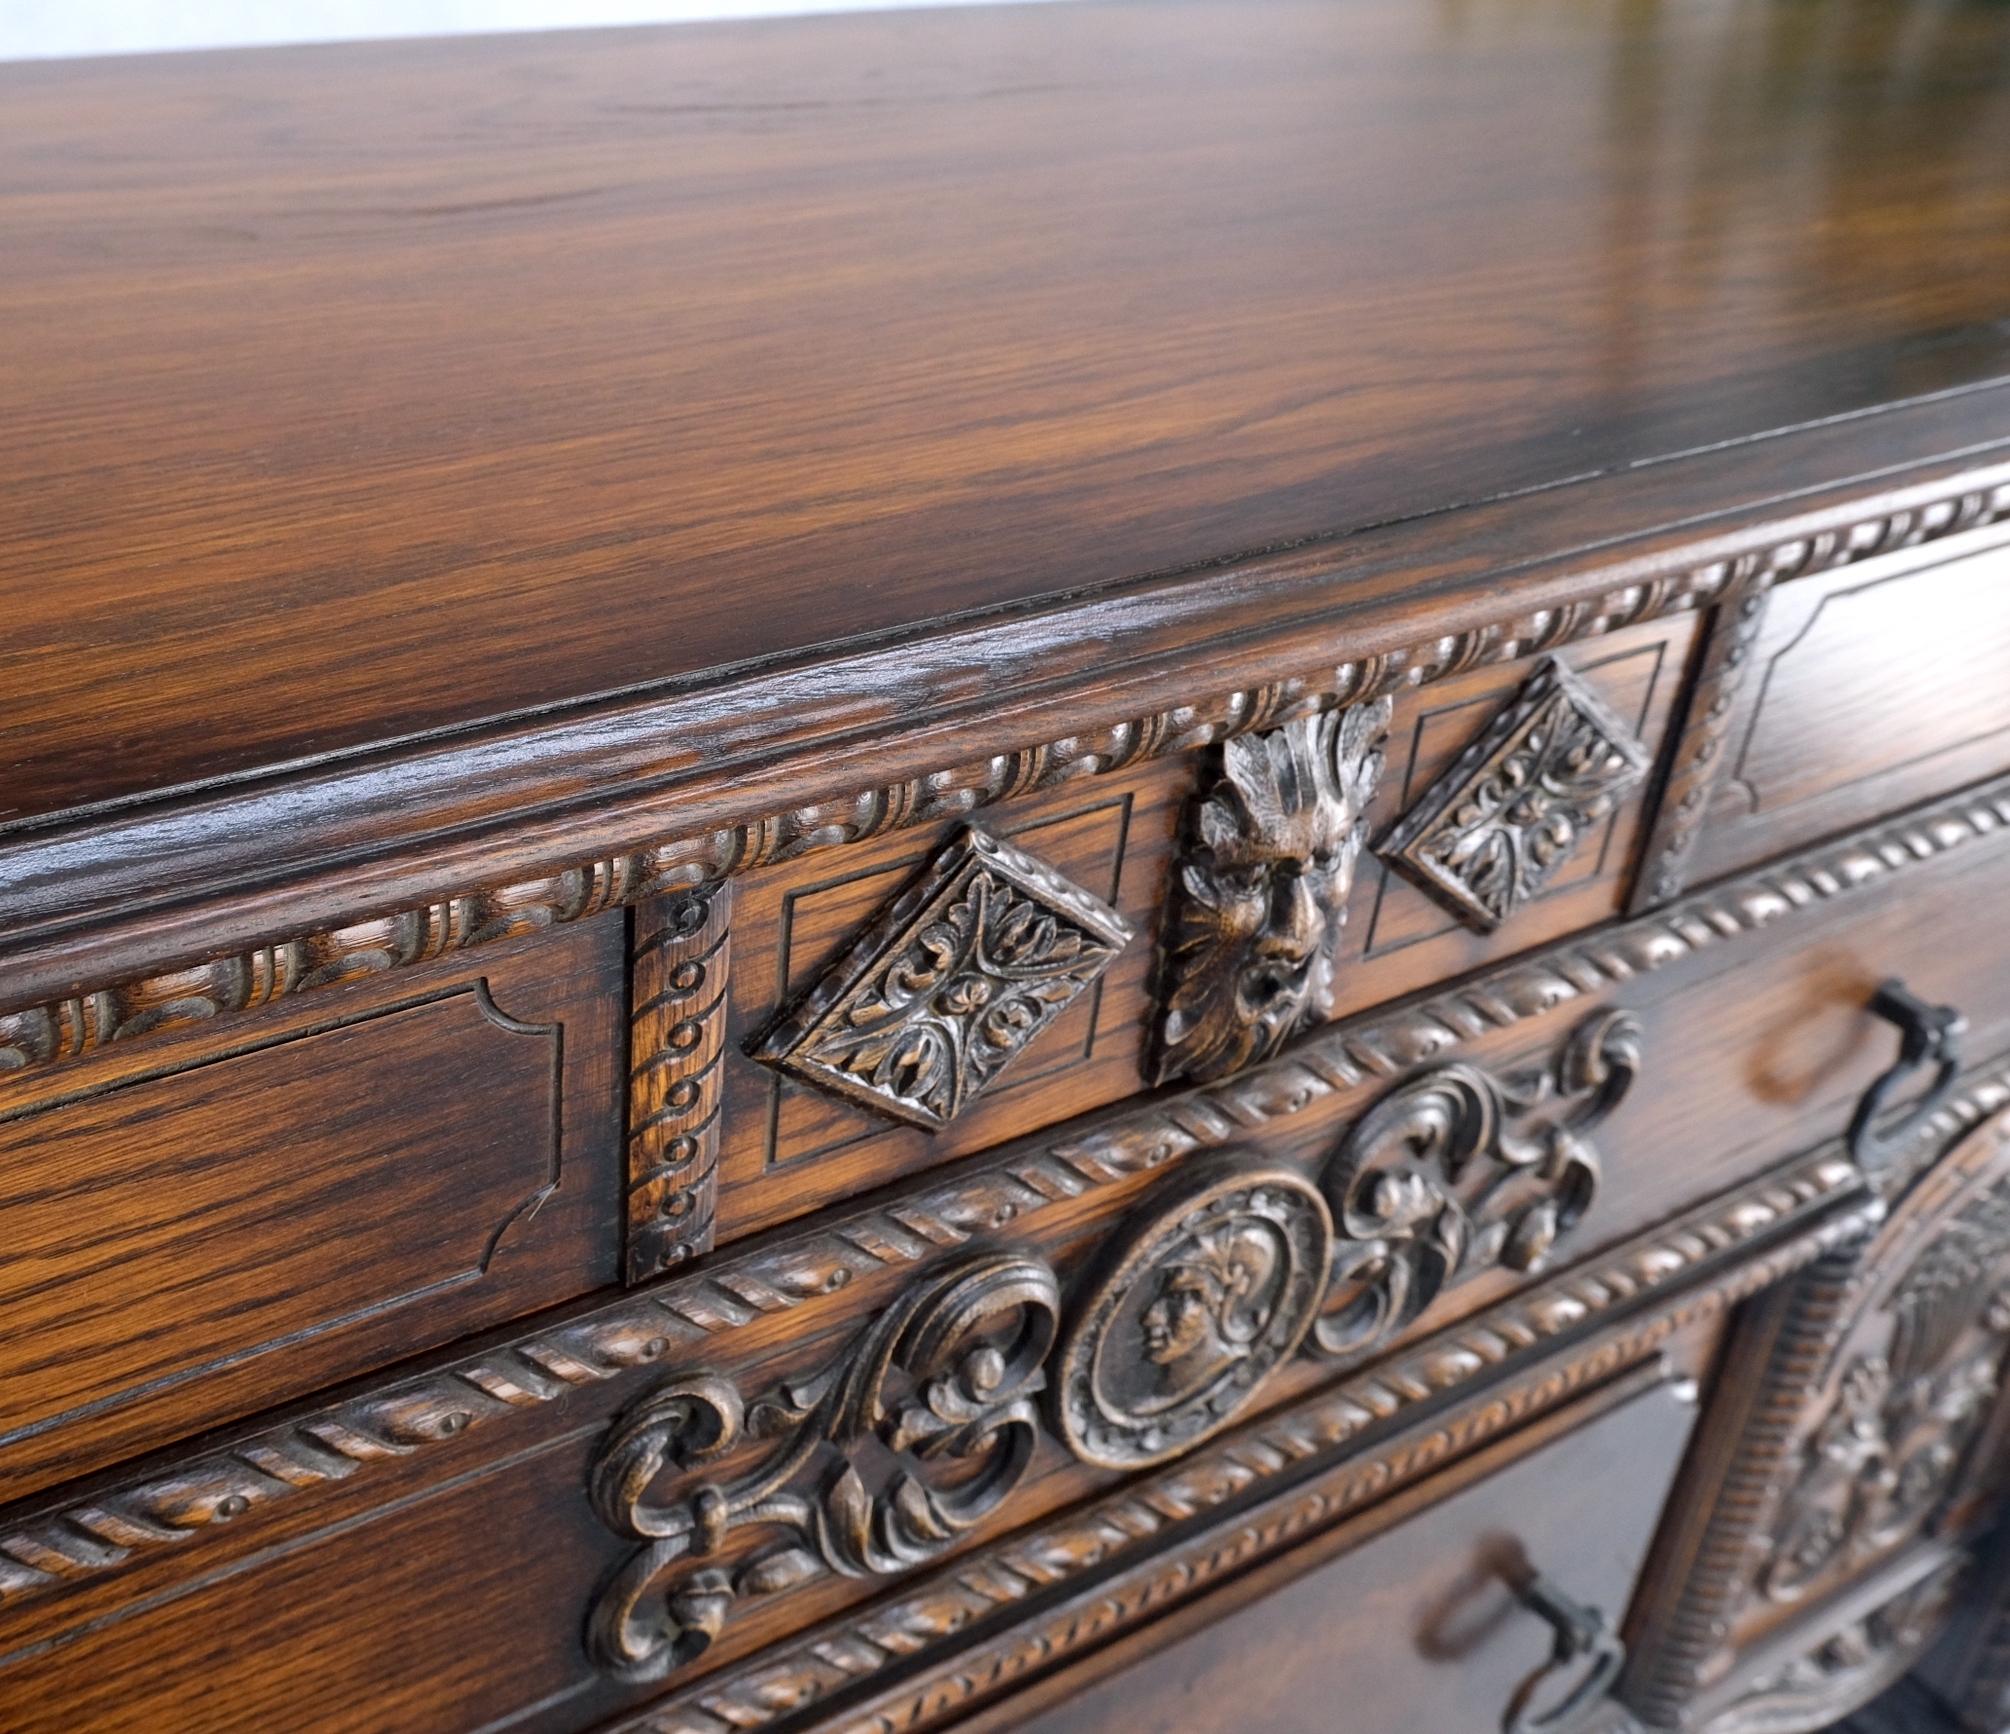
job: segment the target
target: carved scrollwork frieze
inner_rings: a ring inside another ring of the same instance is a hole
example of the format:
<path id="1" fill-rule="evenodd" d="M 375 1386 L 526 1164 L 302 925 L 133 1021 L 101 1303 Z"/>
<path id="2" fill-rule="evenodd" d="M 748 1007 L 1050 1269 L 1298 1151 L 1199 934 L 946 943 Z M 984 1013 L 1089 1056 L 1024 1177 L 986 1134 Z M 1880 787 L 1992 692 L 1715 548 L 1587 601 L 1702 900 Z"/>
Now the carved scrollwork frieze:
<path id="1" fill-rule="evenodd" d="M 1038 1435 L 1034 1408 L 1059 1312 L 1055 1278 L 1044 1263 L 1030 1256 L 994 1252 L 959 1261 L 934 1281 L 909 1289 L 818 1376 L 747 1405 L 735 1383 L 705 1371 L 674 1378 L 618 1419 L 596 1455 L 590 1486 L 594 1506 L 609 1527 L 641 1543 L 602 1592 L 589 1623 L 589 1645 L 603 1670 L 630 1681 L 660 1679 L 704 1653 L 736 1605 L 833 1573 L 856 1577 L 904 1571 L 937 1555 L 998 1507 L 1027 1469 Z M 724 1475 L 748 1444 L 779 1441 L 749 1466 Z M 672 1476 L 667 1498 L 653 1496 L 664 1474 Z"/>
<path id="2" fill-rule="evenodd" d="M 1104 971 L 1133 936 L 1121 915 L 1034 857 L 974 827 L 967 827 L 930 860 L 916 880 L 880 909 L 818 981 L 752 1048 L 753 1055 L 818 1087 L 906 1123 L 937 1131 L 992 1085 L 1004 1068 Z"/>
<path id="3" fill-rule="evenodd" d="M 1381 777 L 1391 704 L 1383 698 L 1226 741 L 1214 750 L 1187 816 L 1187 836 L 1171 887 L 1161 959 L 1161 1001 L 1152 1066 L 1154 1081 L 1217 1079 L 1274 1055 L 1292 1035 L 1329 1015 L 1335 951 L 1366 830 L 1365 812 Z"/>
<path id="4" fill-rule="evenodd" d="M 1640 1027 L 1629 1013 L 1608 1010 L 1579 1025 L 1555 1064 L 1499 1077 L 1464 1061 L 1429 1068 L 1388 1093 L 1356 1124 L 1326 1170 L 1324 1182 L 1336 1229 L 1330 1282 L 1310 1342 L 1314 1352 L 1353 1363 L 1373 1353 L 1417 1319 L 1448 1286 L 1494 1265 L 1525 1273 L 1537 1270 L 1593 1203 L 1601 1172 L 1589 1135 L 1616 1109 L 1632 1085 L 1640 1064 Z"/>

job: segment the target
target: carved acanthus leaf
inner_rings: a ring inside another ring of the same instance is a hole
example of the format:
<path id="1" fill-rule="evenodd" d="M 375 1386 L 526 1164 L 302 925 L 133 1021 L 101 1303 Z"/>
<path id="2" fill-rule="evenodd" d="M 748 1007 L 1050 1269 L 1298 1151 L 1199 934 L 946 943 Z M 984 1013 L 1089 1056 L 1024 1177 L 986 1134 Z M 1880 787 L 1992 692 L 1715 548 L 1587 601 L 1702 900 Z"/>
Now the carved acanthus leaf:
<path id="1" fill-rule="evenodd" d="M 1652 760 L 1644 746 L 1600 698 L 1558 659 L 1545 657 L 1510 701 L 1383 838 L 1378 851 L 1397 869 L 1471 926 L 1489 932 L 1538 895 L 1549 878 L 1613 809 L 1620 797 L 1644 778 Z"/>
<path id="2" fill-rule="evenodd" d="M 946 1126 L 1111 963 L 1133 933 L 1118 913 L 1035 858 L 971 826 L 938 852 L 914 882 L 879 910 L 799 1003 L 753 1046 L 752 1055 L 832 1092 L 897 1119 L 933 1130 Z"/>

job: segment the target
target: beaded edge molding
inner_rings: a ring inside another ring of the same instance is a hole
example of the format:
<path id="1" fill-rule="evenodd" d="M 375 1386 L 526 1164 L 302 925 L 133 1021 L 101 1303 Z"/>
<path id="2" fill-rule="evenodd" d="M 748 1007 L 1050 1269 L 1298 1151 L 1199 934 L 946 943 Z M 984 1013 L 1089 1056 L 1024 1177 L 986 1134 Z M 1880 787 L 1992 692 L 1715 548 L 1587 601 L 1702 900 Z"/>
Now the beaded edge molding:
<path id="1" fill-rule="evenodd" d="M 51 1066 L 123 1041 L 257 1008 L 281 998 L 419 964 L 478 945 L 578 920 L 657 894 L 689 890 L 806 854 L 967 813 L 1004 799 L 1205 745 L 1300 716 L 1423 685 L 1480 665 L 1510 661 L 1677 612 L 1705 607 L 1760 577 L 1770 584 L 1917 545 L 2010 517 L 2010 485 L 1968 490 L 1625 585 L 1583 602 L 1477 627 L 1399 650 L 971 762 L 690 838 L 679 838 L 272 943 L 0 1013 L 0 1076 Z"/>
<path id="2" fill-rule="evenodd" d="M 1803 1160 L 1787 1175 L 1749 1184 L 1669 1227 L 1638 1238 L 1586 1271 L 1564 1274 L 1434 1336 L 1390 1363 L 1252 1423 L 1152 1475 L 964 1559 L 882 1602 L 701 1680 L 610 1730 L 610 1734 L 746 1734 L 911 1663 L 919 1651 L 1114 1564 L 1114 1574 L 1080 1601 L 1020 1619 L 976 1648 L 906 1676 L 858 1709 L 826 1724 L 832 1734 L 909 1734 L 957 1714 L 1091 1642 L 1099 1643 L 1356 1510 L 1646 1356 L 1682 1329 L 1717 1314 L 1804 1267 L 1837 1240 L 1862 1233 L 1862 1217 L 1877 1210 L 1854 1167 L 1835 1149 Z M 1430 1430 L 1314 1468 L 1360 1436 L 1622 1306 L 1645 1305 L 1707 1263 L 1784 1229 L 1789 1239 L 1661 1309 L 1466 1405 Z M 1284 1491 L 1274 1508 L 1126 1566 L 1121 1558 L 1174 1528 L 1288 1482 L 1308 1468 L 1312 1478 Z"/>
<path id="3" fill-rule="evenodd" d="M 1949 852 L 2010 827 L 2010 776 L 1969 795 L 1806 854 L 1592 938 L 1567 941 L 1456 990 L 1328 1029 L 1235 1078 L 1150 1107 L 1086 1134 L 962 1167 L 778 1246 L 743 1253 L 608 1304 L 585 1317 L 304 1417 L 80 1505 L 44 1512 L 0 1532 L 0 1612 L 292 1495 L 458 1436 L 469 1428 L 618 1377 L 741 1326 L 837 1292 L 855 1277 L 919 1262 L 997 1229 L 1202 1149 L 1230 1143 L 1256 1127 L 1371 1080 L 1393 1078 L 1487 1031 L 1500 1030 Z M 2010 1070 L 1971 1083 L 1920 1126 L 1913 1149 L 2010 1100 Z"/>

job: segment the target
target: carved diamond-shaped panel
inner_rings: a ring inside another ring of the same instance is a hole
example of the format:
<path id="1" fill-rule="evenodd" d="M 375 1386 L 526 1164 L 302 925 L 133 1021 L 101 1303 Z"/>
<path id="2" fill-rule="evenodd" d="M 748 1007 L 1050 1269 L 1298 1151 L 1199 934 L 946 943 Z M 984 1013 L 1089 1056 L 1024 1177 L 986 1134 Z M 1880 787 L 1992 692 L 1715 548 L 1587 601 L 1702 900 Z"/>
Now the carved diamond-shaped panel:
<path id="1" fill-rule="evenodd" d="M 941 850 L 913 883 L 871 917 L 847 951 L 750 1051 L 760 1059 L 838 1095 L 910 1124 L 938 1130 L 993 1083 L 1010 1061 L 1104 971 L 1133 936 L 1131 926 L 1114 910 L 1025 852 L 970 826 Z"/>
<path id="2" fill-rule="evenodd" d="M 1393 866 L 1471 926 L 1489 932 L 1539 893 L 1544 883 L 1648 770 L 1651 756 L 1622 720 L 1558 660 L 1549 657 L 1538 666 L 1514 697 L 1385 836 L 1378 850 Z"/>

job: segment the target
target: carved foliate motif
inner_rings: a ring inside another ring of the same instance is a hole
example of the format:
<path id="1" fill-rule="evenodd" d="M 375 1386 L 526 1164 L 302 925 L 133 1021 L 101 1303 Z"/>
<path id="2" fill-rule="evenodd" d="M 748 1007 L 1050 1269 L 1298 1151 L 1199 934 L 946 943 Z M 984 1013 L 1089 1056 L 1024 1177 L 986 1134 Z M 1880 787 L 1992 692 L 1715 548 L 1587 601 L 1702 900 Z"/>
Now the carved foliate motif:
<path id="1" fill-rule="evenodd" d="M 1377 848 L 1390 864 L 1472 927 L 1489 932 L 1531 899 L 1624 794 L 1643 779 L 1652 761 L 1646 749 L 1621 720 L 1562 663 L 1554 657 L 1543 660 L 1511 700 L 1386 835 Z"/>
<path id="2" fill-rule="evenodd" d="M 970 826 L 938 852 L 914 882 L 883 907 L 805 996 L 751 1049 L 753 1055 L 815 1085 L 904 1122 L 938 1130 L 993 1083 L 1005 1066 L 1106 969 L 1133 934 L 1129 924 L 1112 909 L 1023 851 Z"/>
<path id="3" fill-rule="evenodd" d="M 1809 1432 L 1795 1479 L 1783 1499 L 1760 1583 L 1768 1598 L 1792 1601 L 1835 1571 L 1883 1555 L 1927 1528 L 1955 1489 L 1959 1473 L 1995 1405 L 2010 1344 L 2010 1178 L 1991 1187 L 1953 1217 L 1915 1260 L 1881 1309 L 1882 1324 L 1866 1343 L 1860 1331 L 1834 1379 L 1826 1406 Z"/>
<path id="4" fill-rule="evenodd" d="M 1382 772 L 1391 701 L 1386 698 L 1288 722 L 1283 727 L 1222 742 L 1187 815 L 1187 834 L 1169 902 L 1162 960 L 1161 1008 L 1153 1064 L 1154 1081 L 1217 1079 L 1274 1054 L 1291 1036 L 1330 1012 L 1334 953 L 1365 832 L 1365 812 Z"/>
<path id="5" fill-rule="evenodd" d="M 660 1680 L 707 1649 L 736 1604 L 832 1573 L 858 1577 L 903 1571 L 934 1557 L 994 1510 L 1021 1479 L 1038 1438 L 1034 1409 L 1059 1310 L 1054 1276 L 1044 1263 L 1028 1256 L 996 1253 L 961 1261 L 932 1283 L 910 1289 L 819 1376 L 747 1406 L 732 1382 L 701 1372 L 661 1387 L 615 1422 L 596 1457 L 590 1491 L 603 1522 L 645 1544 L 625 1562 L 599 1598 L 589 1625 L 589 1646 L 603 1670 L 626 1680 Z M 723 1480 L 702 1474 L 752 1440 L 781 1440 L 767 1460 Z M 651 1497 L 665 1471 L 675 1472 L 668 1500 Z"/>
<path id="6" fill-rule="evenodd" d="M 1639 1069 L 1639 1025 L 1627 1012 L 1605 1012 L 1578 1027 L 1556 1064 L 1499 1077 L 1468 1063 L 1433 1066 L 1388 1093 L 1353 1127 L 1322 1179 L 1336 1228 L 1330 1282 L 1311 1338 L 1314 1352 L 1352 1362 L 1366 1357 L 1406 1328 L 1451 1284 L 1494 1265 L 1525 1273 L 1540 1268 L 1558 1240 L 1582 1218 L 1596 1193 L 1600 1169 L 1588 1135 L 1621 1103 Z"/>
<path id="7" fill-rule="evenodd" d="M 1773 1734 L 1776 1730 L 1825 1728 L 1877 1696 L 1911 1668 L 1941 1628 L 1965 1576 L 1966 1559 L 1958 1554 L 1883 1602 L 1830 1631 L 1804 1651 L 1757 1678 L 1706 1724 L 1707 1734 Z"/>
<path id="8" fill-rule="evenodd" d="M 1169 1198 L 1128 1233 L 1074 1310 L 1058 1353 L 1054 1403 L 1058 1432 L 1080 1457 L 1106 1467 L 1131 1468 L 1165 1460 L 1221 1429 L 1248 1403 L 1264 1379 L 1296 1350 L 1317 1309 L 1331 1245 L 1331 1220 L 1317 1189 L 1291 1168 L 1241 1165 L 1209 1168 L 1200 1178 L 1176 1181 Z"/>

